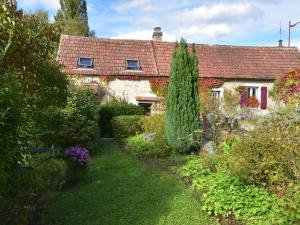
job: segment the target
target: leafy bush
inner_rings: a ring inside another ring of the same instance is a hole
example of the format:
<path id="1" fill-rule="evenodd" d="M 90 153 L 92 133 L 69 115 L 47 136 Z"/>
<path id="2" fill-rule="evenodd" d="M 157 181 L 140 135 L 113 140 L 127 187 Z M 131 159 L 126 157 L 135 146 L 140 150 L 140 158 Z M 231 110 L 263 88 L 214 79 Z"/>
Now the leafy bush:
<path id="1" fill-rule="evenodd" d="M 152 115 L 145 118 L 144 117 L 143 124 L 142 124 L 144 132 L 148 133 L 155 134 L 155 136 L 154 141 L 157 149 L 161 149 L 162 152 L 165 151 L 165 155 L 168 155 L 171 149 L 167 142 L 166 136 L 165 134 L 166 118 L 165 114 L 161 113 L 158 114 Z"/>
<path id="2" fill-rule="evenodd" d="M 67 159 L 67 166 L 68 164 L 67 171 L 67 175 L 68 181 L 70 184 L 74 184 L 79 183 L 83 181 L 87 178 L 87 166 L 88 166 L 90 162 L 90 157 L 89 152 L 86 148 L 82 148 L 77 146 L 75 147 L 71 147 L 67 148 L 64 152 L 64 154 Z"/>
<path id="3" fill-rule="evenodd" d="M 248 224 L 256 225 L 257 224 L 297 224 L 297 218 L 299 210 L 298 202 L 296 193 L 298 189 L 294 188 L 291 192 L 290 196 L 287 194 L 287 199 L 281 199 L 274 194 L 270 194 L 264 189 L 252 185 L 248 185 L 224 172 L 220 171 L 214 173 L 208 168 L 203 159 L 193 155 L 189 160 L 180 170 L 180 175 L 191 180 L 193 192 L 201 196 L 199 199 L 203 205 L 202 209 L 210 214 L 217 216 L 227 217 L 233 215 L 236 219 Z"/>
<path id="4" fill-rule="evenodd" d="M 65 182 L 65 174 L 66 168 L 64 160 L 59 159 L 52 155 L 47 153 L 48 154 L 43 154 L 33 155 L 28 162 L 29 164 L 25 167 L 20 167 L 12 173 L 12 176 L 8 178 L 9 188 L 5 192 L 3 206 L 0 216 L 1 222 L 4 224 L 28 224 L 32 213 L 35 210 L 37 201 L 39 201 L 41 197 L 46 195 L 53 191 L 61 188 Z"/>
<path id="5" fill-rule="evenodd" d="M 96 141 L 97 137 L 99 137 L 98 116 L 98 103 L 96 97 L 91 90 L 82 88 L 76 88 L 72 86 L 70 88 L 70 94 L 67 100 L 67 104 L 63 112 L 65 115 L 66 120 L 65 125 L 65 133 L 63 137 L 62 136 L 63 147 L 76 146 L 80 146 L 85 147 L 93 151 L 96 147 L 97 142 Z"/>
<path id="6" fill-rule="evenodd" d="M 123 100 L 114 99 L 100 106 L 99 111 L 99 124 L 101 132 L 101 135 L 105 137 L 111 137 L 112 135 L 112 125 L 111 121 L 113 117 L 117 116 L 126 115 L 144 115 L 144 109 L 140 106 L 129 103 L 124 100 Z"/>
<path id="7" fill-rule="evenodd" d="M 142 134 L 131 137 L 129 137 L 126 142 L 126 146 L 131 154 L 135 156 L 144 157 L 151 157 L 155 155 L 155 144 L 153 140 L 154 139 L 146 140 L 144 139 L 145 135 L 146 134 Z"/>
<path id="8" fill-rule="evenodd" d="M 292 99 L 300 100 L 300 69 L 296 69 L 288 72 L 283 75 L 284 76 L 280 76 L 275 80 L 274 85 L 274 87 L 270 94 L 276 99 L 276 98 L 286 102 L 290 101 Z"/>
<path id="9" fill-rule="evenodd" d="M 202 161 L 200 158 L 194 155 L 195 156 L 191 156 L 189 160 L 187 162 L 180 170 L 180 175 L 183 177 L 189 178 L 189 179 L 193 180 L 199 177 L 200 176 L 204 176 L 209 174 L 210 173 L 209 169 L 205 168 Z"/>
<path id="10" fill-rule="evenodd" d="M 239 137 L 234 135 L 230 135 L 226 140 L 219 144 L 218 148 L 217 149 L 217 156 L 219 169 L 227 171 L 230 165 L 230 164 L 234 163 L 233 151 L 233 147 L 241 142 Z"/>
<path id="11" fill-rule="evenodd" d="M 130 116 L 121 116 L 113 117 L 111 122 L 112 124 L 113 136 L 119 140 L 124 140 L 122 139 L 127 138 L 130 136 L 134 136 L 138 134 L 142 133 L 142 120 L 146 119 L 145 118 L 145 116 L 137 115 L 132 115 Z"/>
<path id="12" fill-rule="evenodd" d="M 237 219 L 243 221 L 247 224 L 287 224 L 288 218 L 282 216 L 287 212 L 285 212 L 282 208 L 285 202 L 275 195 L 271 195 L 266 191 L 252 185 L 247 185 L 235 178 L 223 173 L 217 173 L 206 176 L 199 176 L 193 183 L 193 189 L 204 193 L 201 198 L 201 202 L 203 203 L 203 210 L 207 211 L 210 214 L 227 217 L 232 214 Z"/>
<path id="13" fill-rule="evenodd" d="M 153 158 L 161 158 L 166 156 L 166 155 L 170 153 L 164 149 L 158 148 L 157 147 L 155 143 L 155 138 L 147 138 L 148 135 L 142 134 L 139 135 L 127 138 L 126 142 L 126 146 L 130 153 L 131 154 L 138 157 Z"/>
<path id="14" fill-rule="evenodd" d="M 263 122 L 245 136 L 241 138 L 241 142 L 233 147 L 233 153 L 234 159 L 229 168 L 231 174 L 249 183 L 256 184 L 269 188 L 275 188 L 286 184 L 290 182 L 299 181 L 300 177 L 300 140 L 299 136 L 300 116 L 297 111 L 284 111 L 286 110 L 274 113 L 267 117 Z"/>

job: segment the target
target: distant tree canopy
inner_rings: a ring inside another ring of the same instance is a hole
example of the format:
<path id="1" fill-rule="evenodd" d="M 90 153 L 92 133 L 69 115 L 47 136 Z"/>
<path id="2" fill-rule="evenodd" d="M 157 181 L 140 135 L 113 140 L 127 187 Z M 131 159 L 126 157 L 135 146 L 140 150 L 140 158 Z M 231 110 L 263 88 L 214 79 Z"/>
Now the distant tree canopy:
<path id="1" fill-rule="evenodd" d="M 57 12 L 55 19 L 56 22 L 61 22 L 64 24 L 64 28 L 63 33 L 66 34 L 80 36 L 94 36 L 95 32 L 94 31 L 90 31 L 88 23 L 88 19 L 87 8 L 86 0 L 60 0 L 60 5 L 61 7 Z"/>

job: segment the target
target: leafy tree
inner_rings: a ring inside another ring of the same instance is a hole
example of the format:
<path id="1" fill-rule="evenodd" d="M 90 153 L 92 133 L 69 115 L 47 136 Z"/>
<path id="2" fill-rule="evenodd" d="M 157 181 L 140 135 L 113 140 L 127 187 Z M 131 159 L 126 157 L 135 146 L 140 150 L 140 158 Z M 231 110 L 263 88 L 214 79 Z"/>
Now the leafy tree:
<path id="1" fill-rule="evenodd" d="M 94 36 L 95 32 L 94 31 L 90 31 L 88 23 L 88 19 L 87 10 L 86 0 L 60 0 L 60 3 L 61 7 L 57 12 L 56 16 L 55 17 L 55 21 L 59 22 L 63 22 L 65 27 L 63 31 L 63 33 L 72 35 L 83 36 Z"/>
<path id="2" fill-rule="evenodd" d="M 193 46 L 192 53 L 188 53 L 188 46 L 185 40 L 182 39 L 179 44 L 177 43 L 173 52 L 170 75 L 170 81 L 168 89 L 167 110 L 166 136 L 169 144 L 172 148 L 178 151 L 188 151 L 192 150 L 194 139 L 189 142 L 183 141 L 185 139 L 190 135 L 200 129 L 199 112 L 198 79 L 199 74 L 198 71 L 198 59 L 195 50 L 195 46 Z"/>
<path id="3" fill-rule="evenodd" d="M 28 180 L 22 180 L 22 176 L 20 168 L 30 163 L 31 155 L 28 150 L 32 147 L 44 146 L 40 139 L 37 131 L 40 125 L 38 119 L 42 113 L 46 113 L 51 114 L 50 107 L 62 107 L 65 105 L 67 96 L 67 80 L 64 75 L 60 73 L 59 68 L 53 56 L 56 44 L 58 40 L 61 29 L 58 25 L 49 23 L 45 15 L 25 14 L 17 8 L 17 4 L 15 0 L 0 0 L 0 116 L 0 197 L 1 201 L 0 206 L 0 220 L 5 224 L 29 224 L 24 220 L 20 220 L 24 211 L 28 211 L 34 193 L 28 192 L 22 192 L 25 185 L 34 185 Z M 2 215 L 2 207 L 6 208 L 5 213 L 10 215 Z M 50 123 L 44 116 L 44 122 Z"/>

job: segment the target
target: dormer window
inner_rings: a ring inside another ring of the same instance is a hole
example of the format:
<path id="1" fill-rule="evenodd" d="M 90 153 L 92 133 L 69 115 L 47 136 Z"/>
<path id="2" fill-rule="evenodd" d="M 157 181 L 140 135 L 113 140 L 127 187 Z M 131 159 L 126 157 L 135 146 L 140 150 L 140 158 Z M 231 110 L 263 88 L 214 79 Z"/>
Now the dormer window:
<path id="1" fill-rule="evenodd" d="M 78 60 L 77 67 L 80 68 L 93 68 L 93 58 L 91 57 L 79 57 Z"/>
<path id="2" fill-rule="evenodd" d="M 139 60 L 131 59 L 127 59 L 126 62 L 126 70 L 141 70 L 141 68 Z"/>

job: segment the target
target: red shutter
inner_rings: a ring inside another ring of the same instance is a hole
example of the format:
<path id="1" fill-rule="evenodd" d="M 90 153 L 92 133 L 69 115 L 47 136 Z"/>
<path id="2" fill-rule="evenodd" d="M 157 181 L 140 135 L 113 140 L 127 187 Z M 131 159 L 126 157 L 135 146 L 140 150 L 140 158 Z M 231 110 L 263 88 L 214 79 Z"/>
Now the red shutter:
<path id="1" fill-rule="evenodd" d="M 242 107 L 240 108 L 247 107 L 248 103 L 248 100 L 249 96 L 247 87 L 244 87 L 244 89 L 241 95 L 240 105 Z"/>
<path id="2" fill-rule="evenodd" d="M 261 87 L 261 109 L 267 109 L 267 87 Z"/>

